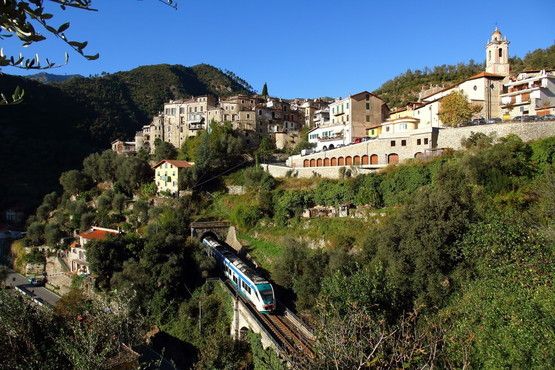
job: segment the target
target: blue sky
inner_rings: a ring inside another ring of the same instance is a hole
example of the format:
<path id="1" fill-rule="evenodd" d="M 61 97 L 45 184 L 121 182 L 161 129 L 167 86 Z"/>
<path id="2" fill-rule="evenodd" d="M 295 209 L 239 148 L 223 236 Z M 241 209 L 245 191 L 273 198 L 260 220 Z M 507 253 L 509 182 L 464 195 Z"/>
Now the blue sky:
<path id="1" fill-rule="evenodd" d="M 55 11 L 55 25 L 69 20 L 72 26 L 67 34 L 73 39 L 89 41 L 89 53 L 100 52 L 101 59 L 91 62 L 70 51 L 70 64 L 48 72 L 60 74 L 80 74 L 85 75 L 126 70 L 142 65 L 164 63 L 190 65 L 205 63 L 231 70 L 248 81 L 257 89 L 266 81 L 271 95 L 289 97 L 343 96 L 363 90 L 373 90 L 389 79 L 407 70 L 461 62 L 472 59 L 481 63 L 485 56 L 484 45 L 496 23 L 510 41 L 510 54 L 522 56 L 528 51 L 555 43 L 555 0 L 462 1 L 434 0 L 428 1 L 318 0 L 178 0 L 178 10 L 174 10 L 155 0 L 94 0 L 99 12 Z M 63 54 L 67 49 L 60 40 L 53 39 L 23 50 L 28 55 L 38 52 L 43 57 L 63 61 Z M 14 40 L 1 40 L 6 54 L 17 54 L 22 50 Z M 3 72 L 16 74 L 22 72 L 6 68 Z"/>

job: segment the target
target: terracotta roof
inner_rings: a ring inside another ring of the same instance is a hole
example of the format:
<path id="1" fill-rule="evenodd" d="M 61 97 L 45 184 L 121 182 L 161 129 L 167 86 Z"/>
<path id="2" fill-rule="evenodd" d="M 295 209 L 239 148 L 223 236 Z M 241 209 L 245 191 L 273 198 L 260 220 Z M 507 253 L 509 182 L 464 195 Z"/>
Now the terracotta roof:
<path id="1" fill-rule="evenodd" d="M 181 160 L 169 160 L 165 159 L 160 161 L 152 167 L 155 168 L 156 168 L 163 163 L 169 163 L 179 168 L 186 168 L 191 167 L 194 165 L 193 164 L 187 161 Z"/>
<path id="2" fill-rule="evenodd" d="M 383 99 L 377 95 L 367 91 L 363 91 L 356 94 L 354 94 L 348 97 L 355 99 L 355 100 L 359 100 L 359 98 L 366 97 L 367 94 L 383 101 Z"/>
<path id="3" fill-rule="evenodd" d="M 484 71 L 470 77 L 456 84 L 448 86 L 429 95 L 423 98 L 425 99 L 438 94 L 457 87 L 458 86 L 467 81 L 480 78 L 491 78 L 502 79 L 505 77 L 503 76 L 494 74 L 487 72 Z M 422 105 L 426 105 L 429 103 L 439 100 L 439 98 L 428 102 Z"/>
<path id="4" fill-rule="evenodd" d="M 106 239 L 109 235 L 116 235 L 119 233 L 111 231 L 103 230 L 94 229 L 96 230 L 91 230 L 78 234 L 81 237 L 85 239 L 92 240 L 102 240 Z"/>
<path id="5" fill-rule="evenodd" d="M 502 79 L 505 77 L 503 76 L 487 72 L 484 71 L 472 76 L 465 80 L 466 81 L 484 77 L 491 78 L 497 78 Z"/>

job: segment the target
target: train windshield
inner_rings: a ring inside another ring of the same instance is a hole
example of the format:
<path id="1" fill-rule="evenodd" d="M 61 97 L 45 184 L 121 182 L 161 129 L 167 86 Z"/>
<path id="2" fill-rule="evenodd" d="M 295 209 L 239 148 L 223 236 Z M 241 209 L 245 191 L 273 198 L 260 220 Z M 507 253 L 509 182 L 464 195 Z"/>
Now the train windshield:
<path id="1" fill-rule="evenodd" d="M 273 293 L 272 286 L 269 284 L 258 284 L 257 287 L 264 303 L 265 304 L 269 304 L 273 303 Z"/>

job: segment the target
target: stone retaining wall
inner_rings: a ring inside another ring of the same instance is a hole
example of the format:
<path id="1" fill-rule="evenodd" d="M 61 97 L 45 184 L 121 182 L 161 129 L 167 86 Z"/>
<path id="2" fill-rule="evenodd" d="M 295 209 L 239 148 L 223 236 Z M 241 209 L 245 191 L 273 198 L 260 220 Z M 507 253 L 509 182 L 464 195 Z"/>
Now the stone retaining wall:
<path id="1" fill-rule="evenodd" d="M 516 134 L 524 141 L 528 141 L 535 140 L 551 136 L 555 136 L 555 121 L 540 122 L 521 122 L 492 124 L 454 128 L 443 128 L 439 131 L 437 144 L 438 148 L 445 148 L 462 149 L 461 140 L 470 136 L 472 132 L 480 132 L 487 135 L 493 133 L 499 138 L 512 134 Z"/>
<path id="2" fill-rule="evenodd" d="M 309 178 L 318 176 L 326 178 L 339 179 L 341 178 L 340 168 L 344 168 L 351 171 L 351 175 L 352 177 L 373 172 L 376 170 L 354 166 L 339 167 L 337 166 L 331 167 L 296 167 L 292 168 L 279 165 L 263 164 L 262 167 L 265 171 L 269 172 L 273 177 L 288 177 Z M 289 171 L 290 175 L 287 175 Z"/>

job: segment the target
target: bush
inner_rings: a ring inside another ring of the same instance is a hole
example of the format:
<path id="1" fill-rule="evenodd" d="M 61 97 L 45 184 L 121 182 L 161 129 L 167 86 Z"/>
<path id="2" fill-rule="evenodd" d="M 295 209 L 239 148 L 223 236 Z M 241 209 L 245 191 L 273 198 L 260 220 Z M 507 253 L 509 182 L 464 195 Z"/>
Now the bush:
<path id="1" fill-rule="evenodd" d="M 276 184 L 276 181 L 270 174 L 259 167 L 250 167 L 243 170 L 242 173 L 244 181 L 244 185 L 250 190 L 261 191 L 269 191 L 275 188 Z"/>
<path id="2" fill-rule="evenodd" d="M 380 185 L 380 191 L 382 195 L 384 205 L 389 206 L 395 205 L 409 200 L 417 189 L 431 182 L 431 178 L 430 173 L 426 165 L 422 164 L 408 164 L 395 167 L 389 172 L 383 175 Z"/>
<path id="3" fill-rule="evenodd" d="M 255 226 L 260 218 L 262 218 L 263 214 L 257 204 L 240 204 L 234 208 L 231 214 L 231 218 L 235 224 L 244 229 L 249 229 Z"/>
<path id="4" fill-rule="evenodd" d="M 354 203 L 358 205 L 369 205 L 375 208 L 379 208 L 383 207 L 383 202 L 380 185 L 383 177 L 373 174 L 367 175 L 361 175 L 356 178 L 353 185 L 355 194 Z"/>
<path id="5" fill-rule="evenodd" d="M 531 159 L 540 171 L 544 171 L 555 163 L 555 137 L 551 137 L 531 143 L 532 153 Z"/>
<path id="6" fill-rule="evenodd" d="M 273 200 L 274 206 L 274 220 L 281 225 L 286 225 L 289 219 L 300 216 L 305 208 L 313 205 L 312 193 L 305 191 L 281 191 L 274 194 Z"/>

